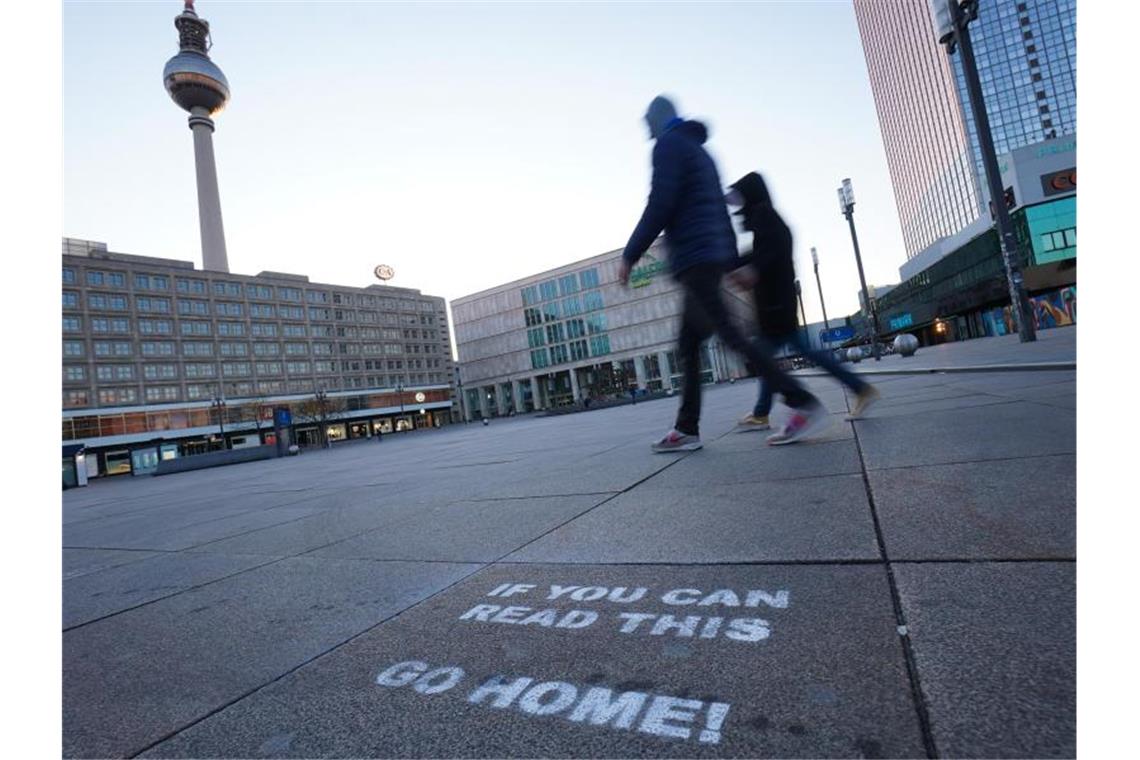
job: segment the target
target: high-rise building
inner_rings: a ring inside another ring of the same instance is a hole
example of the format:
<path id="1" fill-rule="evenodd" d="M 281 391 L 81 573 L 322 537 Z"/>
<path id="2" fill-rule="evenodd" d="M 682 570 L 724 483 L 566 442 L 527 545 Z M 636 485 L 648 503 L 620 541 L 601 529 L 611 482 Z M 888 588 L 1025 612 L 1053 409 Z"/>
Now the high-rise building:
<path id="1" fill-rule="evenodd" d="M 952 247 L 938 246 L 940 241 L 965 231 L 967 239 L 989 227 L 988 198 L 973 116 L 968 102 L 960 55 L 949 56 L 936 40 L 928 0 L 853 0 L 893 185 L 908 260 L 921 256 L 923 269 Z M 1076 135 L 1075 0 L 992 0 L 980 3 L 977 19 L 969 26 L 997 155 L 1002 156 L 1045 141 Z M 917 267 L 904 268 L 904 276 L 917 272 Z M 933 247 L 940 248 L 933 256 L 922 255 Z"/>
<path id="2" fill-rule="evenodd" d="M 294 439 L 303 445 L 329 439 L 369 437 L 375 434 L 449 424 L 456 399 L 445 301 L 413 289 L 381 285 L 351 287 L 313 283 L 306 276 L 267 272 L 251 276 L 196 269 L 191 262 L 114 253 L 101 243 L 64 239 L 62 263 L 63 443 L 84 445 L 99 475 L 150 471 L 159 459 L 196 454 L 218 447 L 260 444 L 272 426 L 267 420 L 274 406 L 294 406 Z M 319 415 L 305 413 L 303 408 L 319 394 L 329 400 Z"/>
<path id="3" fill-rule="evenodd" d="M 1007 333 L 1012 327 L 1008 286 L 959 50 L 951 56 L 937 40 L 928 0 L 853 0 L 895 195 L 907 260 L 900 267 L 900 284 L 874 297 L 883 332 L 911 332 L 924 344 Z M 1018 256 L 1037 329 L 1076 324 L 1076 232 L 1075 0 L 979 0 L 969 29 L 993 139 L 1003 195 L 1018 242 Z"/>

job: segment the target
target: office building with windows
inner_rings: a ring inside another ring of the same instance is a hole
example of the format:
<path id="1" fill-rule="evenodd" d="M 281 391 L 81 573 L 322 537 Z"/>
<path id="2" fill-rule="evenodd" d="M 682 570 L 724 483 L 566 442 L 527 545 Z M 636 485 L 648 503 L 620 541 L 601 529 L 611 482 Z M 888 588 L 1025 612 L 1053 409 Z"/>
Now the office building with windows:
<path id="1" fill-rule="evenodd" d="M 617 282 L 622 251 L 616 250 L 454 300 L 452 309 L 460 368 L 459 387 L 467 420 L 535 411 L 600 398 L 627 395 L 632 388 L 654 391 L 681 387 L 681 369 L 674 350 L 681 311 L 681 291 L 668 274 L 665 252 L 659 239 L 634 269 L 628 289 Z M 714 382 L 746 375 L 742 360 L 722 346 L 715 337 L 705 343 L 701 359 L 703 381 Z M 751 319 L 749 303 L 741 296 L 733 295 L 729 304 L 741 319 Z"/>
<path id="2" fill-rule="evenodd" d="M 191 262 L 113 253 L 102 243 L 64 239 L 62 263 L 63 444 L 86 446 L 91 475 L 152 471 L 158 459 L 189 455 L 221 447 L 263 443 L 271 432 L 272 408 L 285 405 L 293 408 L 294 439 L 303 445 L 322 438 L 317 428 L 323 426 L 332 440 L 370 436 L 378 432 L 411 430 L 449 423 L 454 402 L 453 367 L 445 301 L 416 290 L 376 284 L 361 288 L 313 283 L 305 276 L 266 272 L 253 276 L 197 270 Z M 312 412 L 313 399 L 321 399 L 319 412 Z"/>
<path id="3" fill-rule="evenodd" d="M 936 40 L 928 0 L 853 0 L 894 190 L 907 259 L 900 267 L 900 286 L 877 302 L 883 328 L 913 331 L 924 341 L 1001 334 L 1012 322 L 987 317 L 1009 307 L 1003 264 L 959 52 L 950 57 Z M 978 17 L 969 26 L 1001 175 L 1003 194 L 1017 232 L 1026 286 L 1037 310 L 1038 302 L 1054 304 L 1063 298 L 1075 305 L 1076 259 L 1076 117 L 1075 0 L 994 0 L 979 4 Z M 1046 315 L 1041 322 L 1047 327 L 1055 320 Z"/>

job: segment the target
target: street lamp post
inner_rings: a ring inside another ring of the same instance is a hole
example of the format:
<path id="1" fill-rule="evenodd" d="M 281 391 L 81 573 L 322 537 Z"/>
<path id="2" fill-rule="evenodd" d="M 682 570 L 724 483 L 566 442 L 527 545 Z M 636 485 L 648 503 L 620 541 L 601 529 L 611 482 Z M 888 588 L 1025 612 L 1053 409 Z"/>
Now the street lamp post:
<path id="1" fill-rule="evenodd" d="M 969 100 L 975 123 L 983 165 L 1005 266 L 1012 313 L 1016 319 L 1021 343 L 1036 341 L 1035 330 L 1025 291 L 1020 262 L 1019 247 L 1006 204 L 991 131 L 968 27 L 969 22 L 977 18 L 978 8 L 977 0 L 929 0 L 938 41 L 946 45 L 948 55 L 953 55 L 957 46 L 961 51 L 961 62 Z"/>
<path id="2" fill-rule="evenodd" d="M 806 344 L 806 346 L 810 348 L 810 336 L 807 323 L 802 294 L 800 281 L 797 279 L 795 282 L 795 291 L 799 302 L 801 317 Z"/>
<path id="3" fill-rule="evenodd" d="M 841 211 L 848 221 L 853 244 L 865 307 L 871 314 L 873 331 L 872 342 L 872 352 L 876 361 L 881 360 L 878 336 L 880 332 L 877 310 L 869 296 L 861 260 L 860 250 L 853 218 L 853 213 L 855 202 L 850 178 L 843 178 L 841 186 L 837 190 Z"/>
<path id="4" fill-rule="evenodd" d="M 399 399 L 400 409 L 400 420 L 402 420 L 404 415 L 404 400 L 403 396 L 404 388 L 402 377 L 400 377 L 397 382 L 397 391 Z M 399 422 L 397 422 L 397 432 L 399 432 Z"/>
<path id="5" fill-rule="evenodd" d="M 328 438 L 328 433 L 327 420 L 328 416 L 327 411 L 327 393 L 322 385 L 315 391 L 315 398 L 317 402 L 317 409 L 318 421 L 322 445 L 326 448 L 331 448 L 331 443 Z"/>
<path id="6" fill-rule="evenodd" d="M 825 330 L 830 330 L 828 321 L 819 272 L 819 262 L 816 248 L 812 246 L 811 251 L 815 276 L 817 281 L 817 285 L 819 293 L 825 326 Z"/>
<path id="7" fill-rule="evenodd" d="M 211 405 L 212 407 L 217 409 L 218 413 L 218 419 L 222 445 L 223 449 L 225 449 L 224 413 L 226 405 L 224 397 L 215 397 Z"/>

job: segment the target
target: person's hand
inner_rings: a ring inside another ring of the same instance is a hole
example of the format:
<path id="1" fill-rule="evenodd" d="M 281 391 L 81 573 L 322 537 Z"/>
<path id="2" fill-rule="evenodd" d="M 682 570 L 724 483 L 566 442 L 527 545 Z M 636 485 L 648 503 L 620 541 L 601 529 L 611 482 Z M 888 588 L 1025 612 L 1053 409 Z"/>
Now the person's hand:
<path id="1" fill-rule="evenodd" d="M 757 282 L 757 277 L 751 266 L 744 266 L 729 273 L 727 277 L 730 282 L 738 288 L 742 290 L 747 290 L 753 288 Z"/>
<path id="2" fill-rule="evenodd" d="M 628 287 L 630 277 L 632 268 L 629 262 L 623 258 L 619 270 L 619 283 L 624 287 Z"/>

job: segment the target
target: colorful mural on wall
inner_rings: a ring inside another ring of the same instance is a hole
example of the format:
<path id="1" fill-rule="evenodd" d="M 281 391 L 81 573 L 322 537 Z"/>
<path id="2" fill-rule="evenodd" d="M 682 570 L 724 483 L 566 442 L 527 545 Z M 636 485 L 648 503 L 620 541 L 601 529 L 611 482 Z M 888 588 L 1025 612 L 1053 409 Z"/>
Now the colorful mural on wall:
<path id="1" fill-rule="evenodd" d="M 1039 330 L 1076 324 L 1077 312 L 1076 286 L 1070 286 L 1029 298 L 1036 329 Z M 1007 306 L 983 312 L 982 319 L 987 336 L 1005 335 L 1016 332 L 1010 308 Z"/>

